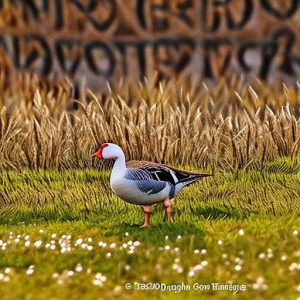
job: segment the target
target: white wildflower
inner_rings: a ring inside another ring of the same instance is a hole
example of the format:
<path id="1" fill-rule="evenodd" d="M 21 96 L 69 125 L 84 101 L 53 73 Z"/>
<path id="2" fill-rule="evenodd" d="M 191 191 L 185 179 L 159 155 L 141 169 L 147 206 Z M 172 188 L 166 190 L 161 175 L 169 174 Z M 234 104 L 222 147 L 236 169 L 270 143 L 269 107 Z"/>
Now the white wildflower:
<path id="1" fill-rule="evenodd" d="M 131 269 L 130 265 L 125 265 L 124 269 L 127 271 L 129 271 Z"/>
<path id="2" fill-rule="evenodd" d="M 235 268 L 236 271 L 239 271 L 243 268 L 239 265 L 236 265 Z"/>
<path id="3" fill-rule="evenodd" d="M 34 272 L 34 265 L 30 265 L 26 271 L 26 275 L 32 275 Z"/>
<path id="4" fill-rule="evenodd" d="M 40 240 L 36 241 L 35 241 L 34 245 L 37 249 L 38 248 L 42 245 L 42 241 Z"/>
<path id="5" fill-rule="evenodd" d="M 196 265 L 194 266 L 194 270 L 198 271 L 203 269 L 203 266 L 198 264 L 199 265 Z"/>
<path id="6" fill-rule="evenodd" d="M 193 277 L 195 274 L 195 272 L 191 270 L 192 271 L 189 271 L 188 275 L 189 277 Z"/>
<path id="7" fill-rule="evenodd" d="M 76 240 L 75 244 L 77 245 L 81 245 L 83 241 L 83 240 L 84 239 L 80 238 Z"/>
<path id="8" fill-rule="evenodd" d="M 77 264 L 75 268 L 76 273 L 77 272 L 81 272 L 83 269 L 83 268 L 81 264 Z"/>
<path id="9" fill-rule="evenodd" d="M 95 279 L 91 282 L 96 286 L 101 286 L 104 284 L 100 281 L 102 280 Z"/>

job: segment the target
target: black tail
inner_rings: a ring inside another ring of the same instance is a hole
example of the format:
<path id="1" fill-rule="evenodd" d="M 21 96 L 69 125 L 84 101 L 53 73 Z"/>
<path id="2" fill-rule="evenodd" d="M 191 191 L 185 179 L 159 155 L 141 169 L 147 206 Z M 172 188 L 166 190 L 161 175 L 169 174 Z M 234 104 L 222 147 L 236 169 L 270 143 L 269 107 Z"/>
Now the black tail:
<path id="1" fill-rule="evenodd" d="M 177 184 L 181 184 L 180 183 L 184 186 L 190 185 L 191 184 L 201 179 L 207 177 L 212 176 L 214 175 L 208 174 L 203 174 L 189 173 L 191 174 L 186 174 L 185 178 L 181 178 L 178 182 Z"/>

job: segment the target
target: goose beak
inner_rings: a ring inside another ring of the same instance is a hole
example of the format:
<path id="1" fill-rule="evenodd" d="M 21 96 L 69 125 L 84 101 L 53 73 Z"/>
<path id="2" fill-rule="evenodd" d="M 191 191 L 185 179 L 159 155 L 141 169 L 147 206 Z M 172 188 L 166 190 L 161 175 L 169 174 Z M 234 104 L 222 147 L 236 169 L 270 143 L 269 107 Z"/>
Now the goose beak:
<path id="1" fill-rule="evenodd" d="M 102 159 L 103 157 L 102 158 L 102 154 L 98 149 L 98 151 L 92 154 L 91 156 L 94 157 L 98 157 L 96 158 Z"/>

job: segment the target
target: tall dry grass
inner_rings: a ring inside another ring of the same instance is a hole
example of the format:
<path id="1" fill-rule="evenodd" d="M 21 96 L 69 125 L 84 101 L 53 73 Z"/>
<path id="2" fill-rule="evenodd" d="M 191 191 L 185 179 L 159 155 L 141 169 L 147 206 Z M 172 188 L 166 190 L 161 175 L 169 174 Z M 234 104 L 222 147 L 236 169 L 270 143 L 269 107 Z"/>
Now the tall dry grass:
<path id="1" fill-rule="evenodd" d="M 20 76 L 13 87 L 9 88 L 5 84 L 4 76 L 0 78 L 0 169 L 68 167 L 89 167 L 94 163 L 89 154 L 104 142 L 113 142 L 118 144 L 124 149 L 128 159 L 142 159 L 173 164 L 188 164 L 198 167 L 218 167 L 228 170 L 236 170 L 249 167 L 263 168 L 265 163 L 279 156 L 298 157 L 300 150 L 300 87 L 289 88 L 284 85 L 280 88 L 275 89 L 259 81 L 253 86 L 249 86 L 241 80 L 233 79 L 229 82 L 221 81 L 214 87 L 209 88 L 199 81 L 174 79 L 167 82 L 157 82 L 156 78 L 132 85 L 120 82 L 98 95 L 88 91 L 78 100 L 72 99 L 72 84 L 67 81 L 51 87 L 31 76 Z M 72 110 L 74 104 L 78 107 Z"/>

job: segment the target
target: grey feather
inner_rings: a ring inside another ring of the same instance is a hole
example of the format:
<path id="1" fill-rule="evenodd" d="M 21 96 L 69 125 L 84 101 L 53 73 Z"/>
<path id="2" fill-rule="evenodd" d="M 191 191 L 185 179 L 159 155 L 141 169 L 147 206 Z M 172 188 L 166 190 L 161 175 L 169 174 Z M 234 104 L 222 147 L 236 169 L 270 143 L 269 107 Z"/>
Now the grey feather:
<path id="1" fill-rule="evenodd" d="M 136 183 L 140 191 L 149 195 L 154 194 L 156 194 L 162 191 L 166 186 L 166 182 L 159 181 L 153 180 L 137 180 Z"/>
<path id="2" fill-rule="evenodd" d="M 133 180 L 147 180 L 152 179 L 152 178 L 151 174 L 147 171 L 143 169 L 129 169 L 126 174 L 125 177 L 126 179 Z"/>

